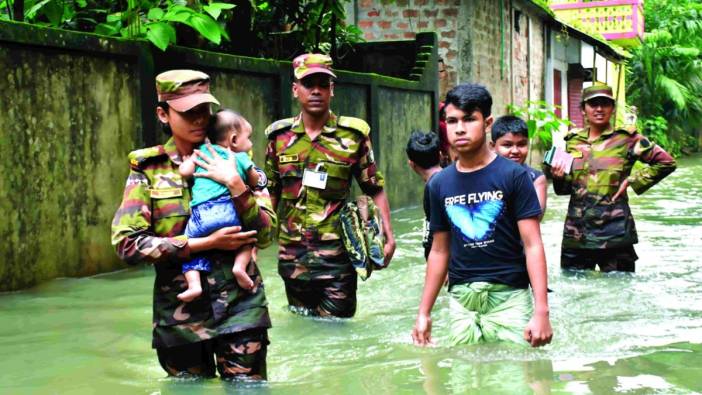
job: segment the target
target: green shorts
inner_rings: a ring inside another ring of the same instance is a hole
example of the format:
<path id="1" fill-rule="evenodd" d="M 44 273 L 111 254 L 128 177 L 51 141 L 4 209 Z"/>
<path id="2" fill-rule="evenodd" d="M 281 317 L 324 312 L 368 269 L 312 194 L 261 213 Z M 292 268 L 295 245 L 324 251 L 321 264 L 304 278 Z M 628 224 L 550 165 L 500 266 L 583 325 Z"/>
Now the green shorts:
<path id="1" fill-rule="evenodd" d="M 481 282 L 453 285 L 450 290 L 450 343 L 454 345 L 506 341 L 528 345 L 523 336 L 524 331 L 533 313 L 533 305 L 529 289 L 520 289 L 501 284 Z"/>

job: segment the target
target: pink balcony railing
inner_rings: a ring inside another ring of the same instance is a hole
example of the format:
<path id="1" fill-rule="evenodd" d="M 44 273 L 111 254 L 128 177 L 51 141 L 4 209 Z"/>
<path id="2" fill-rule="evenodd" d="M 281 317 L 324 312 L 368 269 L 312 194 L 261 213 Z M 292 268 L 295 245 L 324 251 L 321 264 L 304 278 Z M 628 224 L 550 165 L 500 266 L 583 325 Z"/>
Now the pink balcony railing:
<path id="1" fill-rule="evenodd" d="M 587 33 L 598 33 L 608 40 L 625 47 L 639 46 L 643 37 L 644 27 L 643 0 L 617 0 L 595 1 L 571 0 L 551 0 L 550 5 L 557 18 Z"/>

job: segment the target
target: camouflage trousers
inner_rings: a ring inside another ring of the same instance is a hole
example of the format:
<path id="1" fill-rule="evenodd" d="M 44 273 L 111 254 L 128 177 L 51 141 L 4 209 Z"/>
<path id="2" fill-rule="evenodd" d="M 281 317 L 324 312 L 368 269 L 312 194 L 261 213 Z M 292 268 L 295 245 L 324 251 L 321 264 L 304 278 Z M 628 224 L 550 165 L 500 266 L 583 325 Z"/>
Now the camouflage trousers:
<path id="1" fill-rule="evenodd" d="M 263 380 L 267 379 L 266 364 L 267 347 L 269 343 L 266 329 L 257 328 L 236 333 L 221 335 L 213 339 L 200 342 L 165 348 L 156 348 L 159 362 L 169 376 L 184 378 L 196 377 L 207 378 L 215 377 L 215 368 L 222 379 L 231 380 L 239 379 L 246 380 Z"/>
<path id="2" fill-rule="evenodd" d="M 357 276 L 355 272 L 349 272 L 338 277 L 340 278 L 304 280 L 284 278 L 285 287 L 288 303 L 292 310 L 305 314 L 321 316 L 331 316 L 345 318 L 353 317 L 356 310 L 356 302 Z"/>
<path id="3" fill-rule="evenodd" d="M 564 248 L 561 252 L 561 269 L 588 270 L 594 270 L 597 265 L 601 272 L 621 271 L 626 272 L 635 272 L 635 262 L 638 258 L 633 245 L 623 247 L 598 249 L 582 249 Z"/>

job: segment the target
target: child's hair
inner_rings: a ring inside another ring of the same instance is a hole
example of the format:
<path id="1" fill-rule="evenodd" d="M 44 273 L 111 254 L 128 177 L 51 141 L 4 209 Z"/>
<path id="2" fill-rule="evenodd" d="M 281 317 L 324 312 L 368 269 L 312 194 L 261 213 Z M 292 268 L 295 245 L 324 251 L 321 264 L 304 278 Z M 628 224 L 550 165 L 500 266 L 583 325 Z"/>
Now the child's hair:
<path id="1" fill-rule="evenodd" d="M 491 130 L 491 137 L 493 142 L 495 142 L 500 138 L 509 133 L 523 136 L 529 138 L 527 123 L 522 119 L 513 115 L 506 115 L 498 118 L 493 124 Z"/>
<path id="2" fill-rule="evenodd" d="M 233 128 L 237 134 L 241 132 L 245 119 L 242 115 L 228 108 L 221 108 L 211 117 L 207 129 L 207 135 L 211 143 L 217 143 L 222 141 L 228 137 L 228 132 Z M 232 119 L 223 119 L 222 114 L 227 113 L 231 115 Z"/>
<path id="3" fill-rule="evenodd" d="M 450 103 L 466 113 L 471 113 L 476 110 L 480 111 L 484 118 L 486 118 L 491 115 L 492 98 L 488 90 L 483 85 L 471 83 L 457 85 L 447 93 L 445 103 L 447 107 Z"/>
<path id="4" fill-rule="evenodd" d="M 406 152 L 409 159 L 423 169 L 428 169 L 439 165 L 440 158 L 439 151 L 439 139 L 437 134 L 432 132 L 425 133 L 420 131 L 413 131 L 411 134 L 406 147 Z"/>

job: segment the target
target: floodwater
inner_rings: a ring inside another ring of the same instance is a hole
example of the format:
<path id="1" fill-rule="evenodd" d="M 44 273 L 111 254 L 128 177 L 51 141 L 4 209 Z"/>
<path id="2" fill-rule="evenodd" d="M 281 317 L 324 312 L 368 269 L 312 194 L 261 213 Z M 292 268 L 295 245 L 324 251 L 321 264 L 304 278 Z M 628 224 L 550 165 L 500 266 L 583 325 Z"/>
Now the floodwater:
<path id="1" fill-rule="evenodd" d="M 422 349 L 412 346 L 410 336 L 423 283 L 424 263 L 420 239 L 422 215 L 419 208 L 396 210 L 393 219 L 399 247 L 391 267 L 359 285 L 359 307 L 357 316 L 350 320 L 325 321 L 295 316 L 286 311 L 283 285 L 276 273 L 273 249 L 260 253 L 273 323 L 268 361 L 269 382 L 265 384 L 230 384 L 218 380 L 182 381 L 166 378 L 150 348 L 152 270 L 144 267 L 83 279 L 59 279 L 27 291 L 0 295 L 0 394 L 89 394 L 93 393 L 166 394 L 215 394 L 239 392 L 255 394 L 338 394 L 445 393 L 514 394 L 585 393 L 672 394 L 702 393 L 702 189 L 700 185 L 702 158 L 681 159 L 678 171 L 643 196 L 630 196 L 641 241 L 637 248 L 639 258 L 636 275 L 591 273 L 564 275 L 558 267 L 561 228 L 568 197 L 549 196 L 549 205 L 542 229 L 548 259 L 552 324 L 555 332 L 553 344 L 539 350 L 500 344 L 446 348 L 448 298 L 443 290 L 433 312 L 436 348 Z"/>

